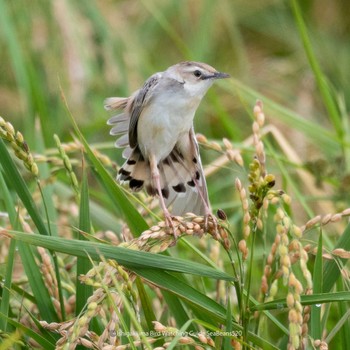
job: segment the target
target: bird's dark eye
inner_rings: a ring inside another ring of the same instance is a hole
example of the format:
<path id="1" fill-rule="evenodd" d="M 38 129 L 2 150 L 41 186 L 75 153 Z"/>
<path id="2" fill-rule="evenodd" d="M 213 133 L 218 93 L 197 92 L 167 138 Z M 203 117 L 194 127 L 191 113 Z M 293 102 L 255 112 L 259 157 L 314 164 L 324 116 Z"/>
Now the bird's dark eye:
<path id="1" fill-rule="evenodd" d="M 199 70 L 195 70 L 193 73 L 195 77 L 200 77 L 202 74 L 203 73 Z"/>

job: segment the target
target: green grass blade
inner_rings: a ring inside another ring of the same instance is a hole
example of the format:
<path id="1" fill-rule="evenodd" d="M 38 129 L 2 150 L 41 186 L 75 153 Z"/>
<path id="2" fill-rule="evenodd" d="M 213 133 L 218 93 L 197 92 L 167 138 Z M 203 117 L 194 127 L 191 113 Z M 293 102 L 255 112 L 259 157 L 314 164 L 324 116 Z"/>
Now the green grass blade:
<path id="1" fill-rule="evenodd" d="M 78 315 L 84 307 L 88 298 L 92 295 L 93 290 L 92 286 L 85 285 L 79 281 L 79 276 L 88 272 L 92 267 L 90 260 L 86 257 L 77 257 L 77 268 L 76 291 L 76 315 Z M 89 204 L 89 198 L 88 183 L 86 171 L 85 167 L 83 166 L 82 182 L 81 189 L 80 200 L 79 223 L 79 228 L 82 232 L 91 233 L 90 209 Z M 83 234 L 79 234 L 79 240 L 86 240 Z"/>
<path id="2" fill-rule="evenodd" d="M 2 287 L 1 301 L 0 306 L 0 311 L 1 315 L 5 315 L 5 317 L 0 317 L 0 329 L 6 332 L 7 328 L 7 317 L 9 313 L 10 307 L 10 296 L 11 290 L 10 290 L 12 282 L 12 276 L 14 263 L 14 259 L 16 247 L 16 241 L 12 240 L 8 249 L 8 255 L 6 267 L 5 275 Z"/>
<path id="3" fill-rule="evenodd" d="M 175 295 L 163 289 L 162 294 L 168 306 L 172 316 L 173 316 L 179 328 L 189 320 L 189 316 L 185 308 L 179 299 Z M 195 331 L 195 330 L 192 324 L 189 326 L 190 330 Z"/>
<path id="4" fill-rule="evenodd" d="M 57 213 L 53 199 L 53 184 L 48 183 L 44 186 L 39 186 L 42 194 L 43 208 L 42 212 L 48 219 L 48 230 L 50 235 L 57 236 L 57 226 L 50 223 L 57 223 Z M 36 131 L 35 148 L 37 152 L 44 154 L 45 152 L 45 146 L 43 136 L 43 132 L 39 123 L 39 119 L 36 122 Z M 38 166 L 41 179 L 48 180 L 50 176 L 50 170 L 48 164 L 45 162 L 40 162 Z"/>
<path id="5" fill-rule="evenodd" d="M 350 309 L 346 306 L 348 305 L 343 305 L 340 311 L 341 314 L 343 315 L 336 324 L 327 335 L 325 341 L 329 344 L 339 331 L 346 333 L 342 337 L 342 338 L 344 342 L 343 347 L 344 349 L 348 349 L 350 344 L 348 344 L 350 340 L 349 331 L 350 327 L 349 323 L 350 315 Z"/>
<path id="6" fill-rule="evenodd" d="M 313 294 L 317 294 L 322 292 L 323 286 L 323 270 L 322 251 L 323 247 L 322 238 L 322 230 L 319 236 L 318 247 L 313 273 Z M 310 334 L 313 339 L 321 339 L 322 332 L 321 325 L 321 304 L 311 305 L 311 321 Z"/>
<path id="7" fill-rule="evenodd" d="M 268 311 L 264 310 L 263 311 L 264 315 L 266 315 L 266 317 L 270 319 L 270 321 L 284 333 L 287 335 L 289 335 L 289 331 L 272 313 Z M 258 301 L 251 296 L 250 299 L 250 303 L 254 305 L 255 308 L 257 305 L 261 305 Z M 253 306 L 251 306 L 250 309 L 251 311 L 253 308 Z"/>
<path id="8" fill-rule="evenodd" d="M 57 213 L 53 199 L 53 186 L 49 183 L 42 187 L 40 180 L 37 180 L 37 184 L 41 194 L 42 198 L 42 207 L 41 209 L 43 218 L 46 216 L 48 233 L 51 235 L 56 236 L 58 235 L 57 230 L 57 226 L 53 224 L 57 222 Z M 53 261 L 56 279 L 62 318 L 62 320 L 65 320 L 66 316 L 64 305 L 64 300 L 62 290 L 61 278 L 57 256 L 51 252 L 50 252 Z M 37 118 L 35 125 L 36 133 L 35 144 L 37 152 L 45 153 L 45 146 L 43 136 L 43 134 L 39 120 Z M 47 180 L 50 176 L 50 171 L 49 167 L 47 163 L 40 163 L 38 166 L 40 173 L 41 177 Z"/>
<path id="9" fill-rule="evenodd" d="M 37 305 L 41 313 L 42 317 L 48 321 L 57 321 L 57 315 L 53 306 L 50 296 L 41 276 L 41 273 L 35 261 L 33 253 L 29 246 L 22 242 L 18 242 L 18 247 L 22 262 L 24 268 L 30 285 L 36 300 Z M 23 179 L 19 173 L 4 144 L 3 140 L 0 138 L 0 162 L 7 179 L 16 190 L 23 202 L 27 204 L 27 210 L 31 212 L 32 218 L 35 218 L 35 223 L 39 223 L 41 225 L 41 229 L 47 234 L 46 229 L 37 210 Z M 8 205 L 10 220 L 13 227 L 17 227 L 14 208 L 12 203 L 13 210 L 9 202 Z M 7 195 L 7 201 L 11 200 Z"/>
<path id="10" fill-rule="evenodd" d="M 173 293 L 182 299 L 187 304 L 192 307 L 194 312 L 198 310 L 207 315 L 207 320 L 211 320 L 212 324 L 218 323 L 222 324 L 226 322 L 226 317 L 227 317 L 225 308 L 221 305 L 217 303 L 212 299 L 185 283 L 183 281 L 164 271 L 156 271 L 149 269 L 137 269 L 136 273 L 155 284 L 161 288 Z M 262 347 L 264 349 L 278 349 L 278 348 L 251 332 L 248 332 L 248 339 L 258 346 Z M 232 329 L 235 330 L 240 331 L 243 329 L 236 323 L 232 321 Z"/>
<path id="11" fill-rule="evenodd" d="M 48 322 L 58 321 L 58 317 L 52 303 L 51 297 L 43 281 L 40 270 L 39 270 L 34 258 L 34 254 L 29 246 L 23 242 L 18 242 L 18 247 L 24 269 L 34 296 L 35 298 L 35 302 L 40 312 L 41 317 Z"/>
<path id="12" fill-rule="evenodd" d="M 297 0 L 292 0 L 292 7 L 296 22 L 303 44 L 309 63 L 314 75 L 317 84 L 326 108 L 328 112 L 330 118 L 340 140 L 342 140 L 344 136 L 344 131 L 339 109 L 338 108 L 327 84 L 326 79 L 322 72 L 314 53 L 312 47 L 307 31 L 307 29 Z"/>
<path id="13" fill-rule="evenodd" d="M 158 286 L 178 296 L 183 300 L 187 302 L 195 305 L 200 308 L 209 315 L 210 315 L 213 322 L 219 322 L 224 323 L 226 316 L 226 312 L 223 306 L 219 304 L 215 301 L 207 296 L 201 293 L 197 290 L 181 280 L 170 274 L 164 271 L 159 271 L 156 273 L 150 269 L 137 269 L 137 274 L 146 279 L 153 282 Z"/>
<path id="14" fill-rule="evenodd" d="M 339 265 L 345 265 L 348 261 L 345 259 L 340 259 L 336 260 L 332 260 L 328 261 L 324 264 L 323 279 L 323 293 L 330 292 L 340 275 L 341 271 L 340 272 L 341 266 Z M 350 251 L 350 225 L 349 223 L 345 230 L 338 240 L 338 241 L 335 245 L 334 249 L 341 248 L 347 251 Z"/>
<path id="15" fill-rule="evenodd" d="M 177 347 L 179 341 L 182 334 L 186 332 L 188 328 L 191 325 L 192 321 L 193 320 L 188 320 L 188 321 L 181 325 L 181 327 L 175 336 L 170 343 L 168 347 L 167 345 L 167 350 L 172 350 L 176 347 Z"/>
<path id="16" fill-rule="evenodd" d="M 12 290 L 15 294 L 16 293 L 22 297 L 22 298 L 27 300 L 32 303 L 35 303 L 35 297 L 27 291 L 20 286 L 14 283 L 12 283 Z"/>
<path id="17" fill-rule="evenodd" d="M 139 236 L 144 230 L 148 229 L 148 225 L 140 214 L 131 203 L 120 187 L 106 170 L 100 161 L 95 155 L 91 149 L 88 143 L 80 131 L 69 109 L 62 91 L 61 93 L 64 100 L 67 111 L 74 129 L 80 140 L 83 144 L 89 160 L 92 164 L 95 172 L 98 176 L 98 178 L 118 210 L 122 214 L 123 218 L 134 235 Z"/>
<path id="18" fill-rule="evenodd" d="M 337 322 L 330 332 L 327 336 L 328 345 L 332 338 L 339 332 L 342 339 L 342 344 L 344 349 L 350 348 L 350 317 L 349 302 L 341 302 L 338 304 L 339 308 L 339 317 L 337 318 Z M 338 278 L 337 285 L 337 290 L 341 290 L 345 288 L 346 282 Z"/>
<path id="19" fill-rule="evenodd" d="M 182 239 L 178 242 L 178 246 L 182 249 L 180 250 L 189 249 L 193 253 L 203 260 L 206 263 L 210 266 L 215 267 L 216 267 L 215 263 L 204 253 L 200 251 L 197 247 L 188 240 L 186 239 Z"/>
<path id="20" fill-rule="evenodd" d="M 120 264 L 132 270 L 139 268 L 148 268 L 193 274 L 211 278 L 232 281 L 232 277 L 221 271 L 198 263 L 176 258 L 141 251 L 137 251 L 121 247 L 117 247 L 99 243 L 84 241 L 72 240 L 54 237 L 37 235 L 28 235 L 22 232 L 10 231 L 8 235 L 25 243 L 44 247 L 53 251 L 60 252 L 79 257 L 85 257 L 89 256 L 96 261 L 100 261 L 101 255 L 106 259 L 114 259 Z"/>
<path id="21" fill-rule="evenodd" d="M 18 195 L 32 219 L 34 223 L 40 234 L 45 235 L 49 234 L 47 229 L 34 202 L 32 197 L 25 183 L 9 153 L 5 145 L 4 141 L 0 138 L 0 162 L 3 168 L 5 174 L 5 178 L 8 183 L 15 189 Z"/>
<path id="22" fill-rule="evenodd" d="M 8 316 L 10 304 L 10 292 L 12 281 L 12 277 L 15 255 L 16 244 L 16 240 L 12 240 L 9 247 L 7 258 L 6 270 L 5 275 L 5 280 L 3 283 L 1 299 L 0 310 L 1 313 L 6 316 L 6 317 L 0 319 L 0 329 L 6 331 L 7 325 L 7 319 L 5 318 Z M 4 179 L 1 170 L 0 173 L 0 199 L 2 199 L 5 205 L 11 224 L 14 229 L 20 229 L 12 199 L 7 186 Z"/>
<path id="23" fill-rule="evenodd" d="M 232 324 L 231 320 L 232 320 L 231 304 L 229 296 L 229 293 L 228 295 L 228 300 L 227 304 L 226 315 L 225 330 L 226 332 L 231 333 L 232 331 Z M 223 340 L 223 349 L 226 350 L 231 350 L 231 345 L 230 338 L 228 337 L 224 337 Z"/>
<path id="24" fill-rule="evenodd" d="M 0 312 L 0 316 L 1 318 L 5 318 L 7 322 L 14 326 L 15 328 L 19 330 L 28 337 L 29 337 L 34 340 L 40 345 L 42 346 L 42 349 L 48 350 L 52 349 L 53 350 L 55 349 L 55 343 L 49 341 L 50 337 L 46 337 L 41 335 L 37 333 L 33 330 L 16 321 L 11 318 L 8 318 L 7 316 Z"/>
<path id="25" fill-rule="evenodd" d="M 153 311 L 152 304 L 152 303 L 147 293 L 144 285 L 138 276 L 136 279 L 136 284 L 141 304 L 141 307 L 144 314 L 147 326 L 149 331 L 153 330 L 153 326 L 152 321 L 156 321 L 156 317 Z"/>
<path id="26" fill-rule="evenodd" d="M 47 350 L 54 350 L 55 348 L 55 343 L 49 341 L 50 337 L 46 337 L 41 335 L 37 333 L 33 330 L 18 322 L 8 317 L 0 312 L 0 318 L 2 318 L 6 319 L 8 323 L 12 325 L 17 329 L 21 331 L 21 332 L 35 341 L 44 349 Z"/>
<path id="27" fill-rule="evenodd" d="M 239 80 L 231 78 L 226 82 L 221 82 L 221 87 L 232 94 L 235 93 L 248 102 L 252 107 L 256 100 L 264 101 L 264 108 L 265 114 L 273 118 L 277 118 L 279 122 L 283 123 L 289 127 L 301 131 L 306 136 L 315 142 L 316 142 L 320 150 L 326 154 L 331 155 L 341 150 L 338 138 L 331 131 L 317 123 L 310 121 L 291 110 L 277 103 L 242 83 Z"/>
<path id="28" fill-rule="evenodd" d="M 309 305 L 320 304 L 324 303 L 337 302 L 350 301 L 350 291 L 341 291 L 343 292 L 327 293 L 323 293 L 308 295 L 301 295 L 301 305 Z M 284 299 L 276 299 L 276 300 L 251 306 L 250 309 L 252 312 L 257 311 L 277 309 L 283 309 L 287 307 L 286 300 Z"/>

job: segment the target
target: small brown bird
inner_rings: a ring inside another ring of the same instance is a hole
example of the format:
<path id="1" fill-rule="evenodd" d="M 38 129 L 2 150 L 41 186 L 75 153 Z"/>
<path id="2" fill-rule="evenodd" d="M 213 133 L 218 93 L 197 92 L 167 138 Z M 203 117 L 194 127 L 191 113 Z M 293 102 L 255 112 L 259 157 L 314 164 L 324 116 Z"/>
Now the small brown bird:
<path id="1" fill-rule="evenodd" d="M 205 63 L 195 62 L 182 62 L 170 67 L 165 71 L 156 73 L 145 82 L 142 88 L 133 93 L 130 97 L 112 97 L 105 100 L 105 107 L 108 111 L 122 109 L 123 112 L 109 119 L 108 124 L 113 126 L 109 134 L 120 136 L 115 143 L 116 147 L 126 147 L 123 154 L 126 161 L 118 173 L 117 180 L 121 182 L 128 182 L 131 191 L 138 191 L 145 187 L 148 194 L 154 196 L 158 195 L 167 225 L 174 228 L 168 206 L 173 215 L 181 215 L 187 212 L 191 212 L 208 217 L 211 213 L 206 184 L 204 176 L 198 147 L 193 128 L 193 121 L 196 109 L 207 91 L 215 80 L 230 77 L 225 73 L 221 73 Z"/>

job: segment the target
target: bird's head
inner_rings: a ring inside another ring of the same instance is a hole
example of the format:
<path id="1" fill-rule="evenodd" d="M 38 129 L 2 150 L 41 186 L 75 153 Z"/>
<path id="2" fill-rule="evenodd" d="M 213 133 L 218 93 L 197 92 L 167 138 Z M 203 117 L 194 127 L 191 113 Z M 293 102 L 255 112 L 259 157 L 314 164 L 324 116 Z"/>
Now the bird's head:
<path id="1" fill-rule="evenodd" d="M 182 62 L 168 68 L 165 73 L 169 75 L 172 79 L 176 79 L 180 83 L 184 84 L 184 87 L 188 93 L 194 96 L 202 97 L 213 83 L 216 80 L 231 77 L 226 73 L 218 72 L 216 69 L 209 65 L 201 62 L 185 61 L 187 62 Z"/>

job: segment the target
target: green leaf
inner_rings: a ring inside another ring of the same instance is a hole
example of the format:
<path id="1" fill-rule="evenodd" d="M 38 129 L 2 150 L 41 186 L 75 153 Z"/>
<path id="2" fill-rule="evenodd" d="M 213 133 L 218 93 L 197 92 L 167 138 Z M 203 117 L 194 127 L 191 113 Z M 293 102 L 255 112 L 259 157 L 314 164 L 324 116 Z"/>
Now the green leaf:
<path id="1" fill-rule="evenodd" d="M 350 291 L 342 291 L 344 292 L 327 293 L 323 293 L 308 295 L 301 295 L 301 305 L 310 305 L 326 303 L 335 302 L 346 301 L 350 301 Z M 250 309 L 252 311 L 268 310 L 277 309 L 283 309 L 287 307 L 286 300 L 284 299 L 278 299 L 273 301 L 251 306 Z"/>
<path id="2" fill-rule="evenodd" d="M 77 257 L 77 267 L 76 290 L 76 308 L 75 312 L 77 317 L 81 311 L 84 307 L 88 298 L 93 294 L 93 288 L 80 282 L 79 276 L 87 273 L 92 267 L 90 260 L 86 257 Z M 82 232 L 91 233 L 91 226 L 90 215 L 89 198 L 88 183 L 86 171 L 84 165 L 83 168 L 82 181 L 80 199 L 79 224 L 79 228 Z M 79 234 L 79 240 L 85 240 L 84 234 Z"/>
<path id="3" fill-rule="evenodd" d="M 9 247 L 7 258 L 5 277 L 2 288 L 1 301 L 0 308 L 0 312 L 7 317 L 9 312 L 10 302 L 10 295 L 11 289 L 13 268 L 14 264 L 16 244 L 16 240 L 12 240 Z M 20 225 L 17 219 L 16 212 L 12 200 L 11 196 L 5 182 L 1 170 L 0 172 L 0 199 L 4 200 L 5 207 L 9 215 L 10 221 L 12 225 L 15 229 L 20 229 Z M 7 327 L 7 322 L 6 318 L 0 318 L 0 329 L 6 331 Z"/>
<path id="4" fill-rule="evenodd" d="M 308 35 L 306 26 L 302 16 L 302 13 L 297 0 L 292 0 L 292 7 L 298 28 L 303 44 L 309 63 L 314 75 L 316 82 L 329 116 L 340 140 L 342 140 L 344 136 L 344 131 L 339 110 L 331 93 L 329 87 L 326 82 L 326 78 L 322 72 L 313 50 L 310 40 Z"/>
<path id="5" fill-rule="evenodd" d="M 30 193 L 25 183 L 9 153 L 2 139 L 0 139 L 0 162 L 3 168 L 5 174 L 5 178 L 8 183 L 15 189 L 18 195 L 32 219 L 34 223 L 40 234 L 45 235 L 49 234 L 45 225 L 36 206 Z"/>
<path id="6" fill-rule="evenodd" d="M 206 322 L 211 322 L 212 325 L 225 323 L 227 319 L 227 314 L 225 308 L 212 299 L 210 298 L 176 277 L 164 271 L 155 271 L 151 269 L 136 269 L 135 272 L 139 275 L 155 284 L 159 287 L 176 295 L 192 308 L 195 313 L 198 309 L 207 316 Z M 264 349 L 279 349 L 267 341 L 261 338 L 252 332 L 248 332 L 248 340 Z M 236 331 L 242 331 L 242 327 L 232 320 L 232 329 Z"/>
<path id="7" fill-rule="evenodd" d="M 287 328 L 270 312 L 266 310 L 263 310 L 264 315 L 279 329 L 286 335 L 289 335 L 289 331 L 288 328 Z M 258 301 L 251 296 L 250 299 L 250 303 L 253 304 L 254 304 L 254 308 L 258 305 L 261 305 Z M 254 309 L 251 305 L 250 310 Z"/>
<path id="8" fill-rule="evenodd" d="M 186 332 L 192 321 L 193 320 L 189 320 L 183 324 L 175 336 L 171 341 L 169 345 L 167 346 L 167 350 L 171 350 L 175 348 L 178 344 L 179 340 L 184 333 Z"/>
<path id="9" fill-rule="evenodd" d="M 322 293 L 323 275 L 323 270 L 322 251 L 323 247 L 322 238 L 322 230 L 320 232 L 316 257 L 313 273 L 313 294 Z M 313 339 L 321 339 L 322 332 L 321 325 L 321 308 L 319 304 L 311 306 L 311 321 L 310 334 Z"/>
<path id="10" fill-rule="evenodd" d="M 58 321 L 58 317 L 52 303 L 51 295 L 50 295 L 48 290 L 43 281 L 41 273 L 35 261 L 33 252 L 29 246 L 23 242 L 18 242 L 18 246 L 19 252 L 21 256 L 22 264 L 25 270 L 26 275 L 35 298 L 35 302 L 40 312 L 41 317 L 48 322 Z M 33 235 L 33 236 L 41 237 L 37 235 Z"/>
<path id="11" fill-rule="evenodd" d="M 49 183 L 43 187 L 37 178 L 37 183 L 40 193 L 42 197 L 42 215 L 45 215 L 47 223 L 47 227 L 49 235 L 57 236 L 58 234 L 56 225 L 51 223 L 57 223 L 57 213 L 53 199 L 53 186 Z M 66 315 L 64 304 L 64 297 L 63 297 L 60 271 L 57 256 L 51 252 L 50 253 L 53 261 L 57 285 L 58 297 L 60 305 L 61 317 L 65 321 Z M 38 152 L 44 153 L 45 149 L 45 146 L 43 138 L 43 133 L 38 118 L 35 124 L 36 132 L 35 145 Z M 47 180 L 50 176 L 50 171 L 49 167 L 47 163 L 42 163 L 38 165 L 40 176 Z"/>
<path id="12" fill-rule="evenodd" d="M 55 310 L 53 306 L 51 298 L 42 278 L 41 273 L 35 261 L 31 248 L 22 242 L 18 242 L 17 246 L 20 254 L 23 266 L 31 288 L 35 297 L 37 306 L 38 307 L 43 318 L 49 322 L 53 321 L 57 321 L 58 318 Z M 39 230 L 43 234 L 47 235 L 48 233 L 37 209 L 26 185 L 22 177 L 18 171 L 2 139 L 0 139 L 0 162 L 7 181 L 15 189 L 25 205 L 33 220 Z M 10 197 L 4 192 L 11 223 L 13 227 L 20 227 L 17 221 L 14 205 L 10 203 Z M 4 309 L 6 305 L 6 297 L 5 302 Z"/>
<path id="13" fill-rule="evenodd" d="M 162 294 L 169 308 L 169 310 L 172 316 L 175 320 L 178 327 L 180 327 L 184 324 L 190 319 L 186 310 L 180 299 L 175 295 L 172 293 L 165 290 L 162 290 Z M 195 331 L 195 327 L 191 324 L 189 327 L 190 330 Z"/>
<path id="14" fill-rule="evenodd" d="M 250 104 L 254 104 L 257 99 L 264 102 L 264 112 L 276 118 L 280 122 L 292 128 L 300 131 L 307 137 L 316 142 L 319 149 L 326 154 L 334 154 L 340 150 L 339 140 L 337 138 L 330 130 L 303 117 L 291 110 L 277 103 L 247 86 L 238 80 L 231 77 L 227 82 L 223 82 L 221 85 L 223 88 L 231 93 L 235 91 L 240 96 L 249 101 Z"/>
<path id="15" fill-rule="evenodd" d="M 350 317 L 349 302 L 340 302 L 338 306 L 339 306 L 337 321 L 328 334 L 326 340 L 328 344 L 331 342 L 332 338 L 336 336 L 339 331 L 342 341 L 342 347 L 345 349 L 349 349 L 350 345 Z M 348 281 L 344 280 L 338 279 L 337 284 L 337 289 L 341 290 L 348 287 L 346 287 Z"/>
<path id="16" fill-rule="evenodd" d="M 55 348 L 55 343 L 49 341 L 50 337 L 51 336 L 47 337 L 41 335 L 37 333 L 33 330 L 18 322 L 12 319 L 7 317 L 7 316 L 0 312 L 0 317 L 6 319 L 7 322 L 12 325 L 17 329 L 38 343 L 43 349 L 48 350 L 54 350 Z"/>
<path id="17" fill-rule="evenodd" d="M 153 311 L 152 306 L 152 302 L 149 297 L 147 293 L 144 285 L 138 276 L 136 279 L 136 284 L 141 304 L 142 310 L 144 314 L 148 329 L 148 330 L 152 330 L 153 329 L 153 325 L 152 321 L 156 321 L 156 317 Z"/>
<path id="18" fill-rule="evenodd" d="M 50 235 L 57 236 L 57 226 L 54 224 L 53 225 L 50 223 L 56 223 L 57 221 L 57 212 L 53 198 L 54 191 L 53 190 L 53 185 L 48 181 L 47 181 L 50 177 L 50 171 L 48 163 L 42 162 L 38 164 L 40 179 L 45 179 L 43 180 L 48 182 L 42 187 L 39 182 L 40 189 L 42 196 L 43 208 L 42 213 L 46 215 L 47 219 L 47 224 L 48 230 Z M 45 152 L 45 146 L 43 138 L 41 126 L 37 118 L 35 127 L 36 129 L 35 148 L 37 152 L 44 154 Z"/>
<path id="19" fill-rule="evenodd" d="M 226 327 L 225 331 L 229 333 L 232 331 L 232 321 L 231 304 L 229 296 L 228 295 L 228 299 L 226 313 L 226 324 L 225 322 Z M 230 338 L 228 337 L 224 337 L 223 342 L 223 349 L 226 350 L 231 350 L 231 345 Z"/>
<path id="20" fill-rule="evenodd" d="M 336 260 L 329 260 L 324 264 L 323 281 L 323 293 L 329 292 L 333 287 L 340 275 L 340 268 L 347 263 L 347 259 L 342 259 L 340 258 Z M 347 251 L 350 251 L 350 223 L 348 225 L 340 237 L 335 245 L 334 249 L 341 248 Z"/>
<path id="21" fill-rule="evenodd" d="M 233 281 L 232 277 L 221 271 L 198 263 L 176 258 L 141 251 L 137 251 L 121 247 L 110 246 L 105 244 L 86 241 L 71 240 L 62 238 L 36 235 L 29 235 L 21 232 L 11 231 L 8 233 L 14 238 L 26 243 L 44 247 L 51 250 L 79 257 L 88 257 L 99 262 L 102 255 L 105 259 L 114 259 L 120 264 L 132 270 L 139 268 L 149 268 L 194 274 L 212 278 Z"/>

